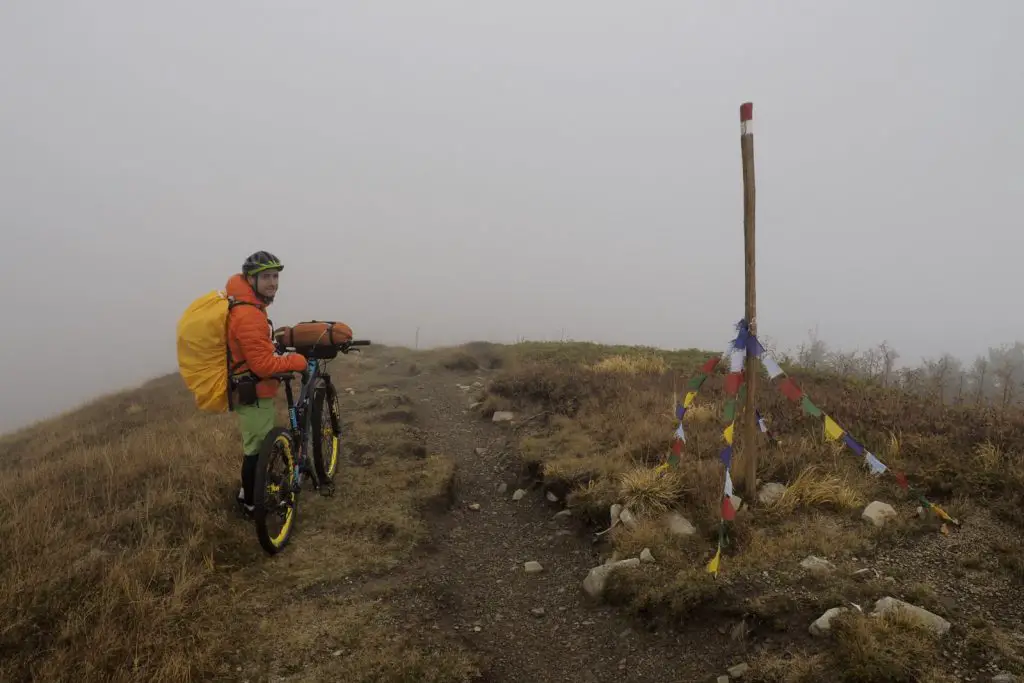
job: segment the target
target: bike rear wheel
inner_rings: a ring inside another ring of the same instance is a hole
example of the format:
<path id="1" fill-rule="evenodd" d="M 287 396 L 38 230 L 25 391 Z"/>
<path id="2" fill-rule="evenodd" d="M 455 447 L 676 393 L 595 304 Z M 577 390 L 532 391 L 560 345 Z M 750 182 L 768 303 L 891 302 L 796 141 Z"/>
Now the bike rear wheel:
<path id="1" fill-rule="evenodd" d="M 318 479 L 323 483 L 330 482 L 336 471 L 340 457 L 341 445 L 341 419 L 337 393 L 333 384 L 326 382 L 316 388 L 313 395 L 313 408 L 311 417 L 312 447 L 313 461 Z"/>
<path id="2" fill-rule="evenodd" d="M 254 481 L 254 517 L 258 540 L 264 551 L 271 555 L 277 554 L 287 546 L 293 532 L 297 513 L 299 487 L 295 477 L 295 446 L 290 433 L 285 427 L 275 427 L 266 436 L 260 450 Z"/>

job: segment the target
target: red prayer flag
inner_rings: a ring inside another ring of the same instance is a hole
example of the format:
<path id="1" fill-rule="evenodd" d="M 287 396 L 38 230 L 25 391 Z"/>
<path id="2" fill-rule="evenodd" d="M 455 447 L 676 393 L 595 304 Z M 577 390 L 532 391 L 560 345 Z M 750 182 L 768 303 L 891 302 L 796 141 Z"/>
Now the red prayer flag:
<path id="1" fill-rule="evenodd" d="M 708 374 L 712 373 L 721 359 L 721 356 L 715 356 L 708 359 L 701 369 L 702 373 Z"/>
<path id="2" fill-rule="evenodd" d="M 894 472 L 897 482 L 902 489 L 907 490 L 909 485 L 905 475 L 901 472 Z"/>
<path id="3" fill-rule="evenodd" d="M 790 377 L 786 377 L 780 384 L 780 390 L 789 400 L 796 402 L 800 402 L 803 395 L 800 389 Z"/>
<path id="4" fill-rule="evenodd" d="M 672 452 L 676 455 L 680 455 L 682 448 L 682 441 L 677 438 L 673 441 L 672 448 Z"/>
<path id="5" fill-rule="evenodd" d="M 735 396 L 738 392 L 743 380 L 743 372 L 730 373 L 727 377 L 725 383 L 725 393 L 730 396 Z"/>
<path id="6" fill-rule="evenodd" d="M 723 498 L 721 512 L 722 519 L 726 521 L 733 521 L 735 518 L 735 510 L 731 502 L 731 498 L 727 496 Z"/>

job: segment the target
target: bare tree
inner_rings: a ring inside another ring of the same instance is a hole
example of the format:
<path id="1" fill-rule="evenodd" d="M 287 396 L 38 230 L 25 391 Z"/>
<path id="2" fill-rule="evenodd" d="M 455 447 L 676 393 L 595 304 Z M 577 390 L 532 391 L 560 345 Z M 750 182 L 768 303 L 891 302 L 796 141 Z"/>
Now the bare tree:
<path id="1" fill-rule="evenodd" d="M 970 374 L 970 381 L 975 393 L 975 404 L 980 405 L 985 401 L 991 379 L 989 372 L 989 359 L 985 356 L 977 356 L 973 362 Z M 989 384 L 985 384 L 988 380 Z"/>
<path id="2" fill-rule="evenodd" d="M 1011 404 L 1016 394 L 1017 386 L 1024 362 L 1024 344 L 1018 342 L 1012 345 L 1005 345 L 998 348 L 989 350 L 989 356 L 992 367 L 993 383 L 999 392 L 1000 405 L 1005 408 Z"/>
<path id="3" fill-rule="evenodd" d="M 888 386 L 892 378 L 896 361 L 899 357 L 899 353 L 889 345 L 887 341 L 884 341 L 879 345 L 878 350 L 882 358 L 882 378 L 883 386 Z"/>
<path id="4" fill-rule="evenodd" d="M 813 330 L 809 330 L 809 343 L 802 343 L 799 348 L 797 354 L 797 360 L 800 365 L 807 368 L 818 369 L 825 365 L 827 359 L 828 351 L 827 345 L 818 336 L 817 326 Z"/>

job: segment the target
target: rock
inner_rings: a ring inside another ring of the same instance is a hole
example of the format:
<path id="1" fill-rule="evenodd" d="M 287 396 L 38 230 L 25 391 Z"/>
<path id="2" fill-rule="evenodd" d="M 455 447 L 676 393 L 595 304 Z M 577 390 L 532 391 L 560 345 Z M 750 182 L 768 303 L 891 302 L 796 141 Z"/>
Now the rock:
<path id="1" fill-rule="evenodd" d="M 921 519 L 924 519 L 925 515 L 925 512 L 923 506 L 919 506 L 916 508 L 916 512 L 917 516 Z"/>
<path id="2" fill-rule="evenodd" d="M 811 555 L 801 561 L 800 566 L 804 569 L 812 573 L 821 574 L 825 574 L 830 573 L 835 570 L 834 565 L 826 559 Z"/>
<path id="3" fill-rule="evenodd" d="M 872 578 L 877 576 L 877 571 L 871 568 L 864 568 L 856 571 L 851 574 L 853 578 L 860 581 L 864 581 Z"/>
<path id="4" fill-rule="evenodd" d="M 515 413 L 508 411 L 496 411 L 492 417 L 492 422 L 497 423 L 504 423 L 513 421 L 515 417 Z"/>
<path id="5" fill-rule="evenodd" d="M 654 563 L 655 559 L 651 552 L 649 548 L 644 548 L 640 554 L 639 559 L 643 562 Z"/>
<path id="6" fill-rule="evenodd" d="M 478 503 L 473 503 L 468 506 L 470 510 L 474 511 L 478 511 L 481 509 L 481 505 Z"/>
<path id="7" fill-rule="evenodd" d="M 568 509 L 564 509 L 554 514 L 552 519 L 560 522 L 565 523 L 569 521 L 572 516 L 572 512 Z"/>
<path id="8" fill-rule="evenodd" d="M 617 568 L 624 567 L 635 567 L 640 565 L 640 560 L 636 557 L 605 564 L 592 568 L 583 582 L 583 589 L 591 598 L 599 598 L 603 593 L 607 580 L 608 575 Z"/>
<path id="9" fill-rule="evenodd" d="M 487 454 L 487 449 L 485 448 L 477 447 L 475 450 L 476 455 L 479 456 L 483 456 Z"/>
<path id="10" fill-rule="evenodd" d="M 730 683 L 730 679 L 728 675 L 721 675 L 723 676 L 718 676 L 717 681 L 717 683 Z"/>
<path id="11" fill-rule="evenodd" d="M 613 527 L 620 521 L 620 515 L 623 508 L 624 507 L 620 504 L 617 503 L 610 506 L 610 516 L 611 522 L 610 526 Z"/>
<path id="12" fill-rule="evenodd" d="M 468 408 L 470 409 L 468 410 L 475 410 L 481 406 L 483 402 L 476 401 L 470 403 Z"/>
<path id="13" fill-rule="evenodd" d="M 748 671 L 749 667 L 746 663 L 741 663 L 727 669 L 727 671 L 730 677 L 736 679 L 740 678 Z"/>
<path id="14" fill-rule="evenodd" d="M 1017 677 L 1010 673 L 1000 673 L 995 676 L 991 679 L 991 683 L 1017 683 Z"/>
<path id="15" fill-rule="evenodd" d="M 539 607 L 531 609 L 531 613 L 536 617 L 543 617 L 545 614 L 545 609 L 542 607 Z"/>
<path id="16" fill-rule="evenodd" d="M 549 490 L 546 494 L 546 496 L 547 500 L 551 502 L 556 502 L 559 500 L 558 499 L 557 495 L 550 491 Z"/>
<path id="17" fill-rule="evenodd" d="M 696 533 L 696 529 L 690 521 L 677 512 L 671 512 L 666 515 L 665 521 L 670 532 L 679 536 L 691 536 Z"/>
<path id="18" fill-rule="evenodd" d="M 735 494 L 730 496 L 730 498 L 734 511 L 740 511 L 743 505 L 743 499 Z"/>
<path id="19" fill-rule="evenodd" d="M 835 607 L 828 610 L 810 625 L 809 630 L 812 636 L 821 637 L 826 635 L 830 632 L 832 619 L 849 609 L 845 607 Z"/>
<path id="20" fill-rule="evenodd" d="M 508 486 L 506 482 L 500 482 L 497 487 L 497 493 L 502 494 L 506 493 Z"/>
<path id="21" fill-rule="evenodd" d="M 937 634 L 942 635 L 949 631 L 951 624 L 945 619 L 927 610 L 888 596 L 877 601 L 873 613 L 881 615 L 892 613 L 897 610 L 901 610 Z"/>
<path id="22" fill-rule="evenodd" d="M 543 571 L 543 567 L 539 562 L 535 561 L 529 561 L 524 564 L 524 569 L 527 574 L 534 574 L 539 573 Z"/>
<path id="23" fill-rule="evenodd" d="M 872 524 L 877 527 L 880 527 L 887 523 L 890 519 L 894 519 L 897 515 L 895 509 L 889 504 L 879 501 L 874 501 L 867 505 L 862 514 L 863 520 Z"/>
<path id="24" fill-rule="evenodd" d="M 517 489 L 512 496 L 512 501 L 518 501 L 522 499 L 526 495 L 526 491 L 523 489 Z"/>
<path id="25" fill-rule="evenodd" d="M 788 488 L 780 483 L 772 482 L 768 482 L 761 487 L 758 493 L 758 501 L 763 505 L 771 505 L 778 501 Z"/>
<path id="26" fill-rule="evenodd" d="M 619 518 L 621 522 L 631 530 L 636 528 L 638 522 L 633 513 L 626 508 L 622 508 Z"/>

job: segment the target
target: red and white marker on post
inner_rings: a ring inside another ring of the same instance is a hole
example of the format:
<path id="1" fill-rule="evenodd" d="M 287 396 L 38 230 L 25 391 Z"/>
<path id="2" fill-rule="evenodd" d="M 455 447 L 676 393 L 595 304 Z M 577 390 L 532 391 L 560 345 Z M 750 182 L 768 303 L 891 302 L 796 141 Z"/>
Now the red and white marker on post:
<path id="1" fill-rule="evenodd" d="M 745 317 L 748 323 L 750 335 L 756 335 L 755 236 L 755 189 L 753 135 L 753 104 L 749 102 L 740 105 L 742 170 L 743 180 L 745 268 Z M 756 419 L 756 391 L 758 375 L 756 365 L 759 359 L 752 353 L 752 346 L 748 346 L 745 359 L 745 377 L 747 388 L 744 410 L 744 430 L 743 441 L 746 454 L 744 475 L 745 493 L 752 501 L 756 495 L 758 457 Z"/>

